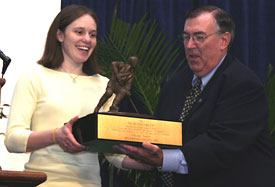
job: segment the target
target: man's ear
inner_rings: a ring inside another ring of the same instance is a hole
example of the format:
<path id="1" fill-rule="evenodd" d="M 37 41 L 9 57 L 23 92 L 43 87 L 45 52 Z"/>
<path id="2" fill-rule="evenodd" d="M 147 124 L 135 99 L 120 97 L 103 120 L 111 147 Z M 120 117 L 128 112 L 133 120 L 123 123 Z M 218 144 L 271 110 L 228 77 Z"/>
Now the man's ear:
<path id="1" fill-rule="evenodd" d="M 231 40 L 231 36 L 229 32 L 224 32 L 226 33 L 221 34 L 221 45 L 220 45 L 222 50 L 223 50 L 229 47 L 230 42 Z"/>
<path id="2" fill-rule="evenodd" d="M 59 28 L 56 34 L 57 40 L 62 43 L 64 40 L 64 34 Z"/>

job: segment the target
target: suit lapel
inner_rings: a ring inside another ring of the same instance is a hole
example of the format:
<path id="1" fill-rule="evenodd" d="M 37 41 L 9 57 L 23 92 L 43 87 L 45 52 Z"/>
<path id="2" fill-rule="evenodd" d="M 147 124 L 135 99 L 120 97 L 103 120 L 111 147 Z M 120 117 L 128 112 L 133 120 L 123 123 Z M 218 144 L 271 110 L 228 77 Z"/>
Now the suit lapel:
<path id="1" fill-rule="evenodd" d="M 228 53 L 227 55 L 222 63 L 219 68 L 218 68 L 213 76 L 209 81 L 206 86 L 203 90 L 198 99 L 193 105 L 191 111 L 190 111 L 188 116 L 187 119 L 191 117 L 195 111 L 199 109 L 202 104 L 206 101 L 209 94 L 209 91 L 212 86 L 214 86 L 214 85 L 216 81 L 222 73 L 232 62 L 232 58 Z M 193 75 L 192 76 L 193 78 Z M 192 79 L 191 80 L 192 82 Z"/>

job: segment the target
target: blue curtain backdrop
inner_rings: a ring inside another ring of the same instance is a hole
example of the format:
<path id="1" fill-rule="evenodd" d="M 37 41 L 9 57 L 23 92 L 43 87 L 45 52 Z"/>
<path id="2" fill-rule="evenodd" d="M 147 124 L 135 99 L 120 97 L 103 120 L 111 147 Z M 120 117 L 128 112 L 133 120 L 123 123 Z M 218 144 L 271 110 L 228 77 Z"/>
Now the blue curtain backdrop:
<path id="1" fill-rule="evenodd" d="M 62 0 L 61 3 L 62 3 L 61 7 L 63 8 L 71 4 L 79 4 L 87 6 L 96 12 L 99 19 L 99 38 L 103 36 L 108 31 L 111 24 L 114 7 L 118 2 L 118 17 L 123 20 L 129 23 L 136 23 L 146 12 L 149 19 L 157 21 L 160 29 L 166 31 L 169 37 L 177 39 L 183 29 L 185 20 L 184 16 L 187 11 L 199 6 L 208 4 L 215 5 L 229 12 L 235 21 L 236 25 L 236 37 L 231 52 L 258 75 L 263 82 L 266 80 L 266 74 L 268 65 L 271 64 L 275 65 L 275 20 L 275 1 L 271 0 Z"/>

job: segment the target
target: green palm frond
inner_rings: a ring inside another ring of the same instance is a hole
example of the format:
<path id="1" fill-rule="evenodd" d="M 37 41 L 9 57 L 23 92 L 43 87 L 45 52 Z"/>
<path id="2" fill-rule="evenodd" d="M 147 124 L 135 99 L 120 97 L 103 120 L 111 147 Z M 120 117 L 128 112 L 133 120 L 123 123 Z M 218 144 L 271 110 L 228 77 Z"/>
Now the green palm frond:
<path id="1" fill-rule="evenodd" d="M 268 98 L 269 108 L 269 125 L 272 137 L 273 145 L 275 145 L 275 76 L 274 72 L 275 72 L 274 66 L 273 68 L 270 64 L 268 71 L 268 75 L 267 77 L 268 79 L 265 84 L 265 87 Z"/>
<path id="2" fill-rule="evenodd" d="M 98 54 L 99 63 L 107 74 L 109 77 L 111 72 L 110 69 L 112 61 L 122 61 L 127 62 L 127 59 L 131 56 L 137 56 L 139 60 L 139 64 L 135 71 L 136 78 L 132 90 L 138 98 L 137 101 L 148 114 L 152 115 L 157 103 L 161 85 L 168 74 L 175 65 L 181 66 L 183 64 L 183 60 L 178 58 L 183 49 L 182 47 L 177 47 L 176 42 L 170 41 L 164 33 L 157 31 L 158 27 L 157 23 L 146 19 L 146 13 L 137 24 L 131 25 L 117 18 L 115 13 L 112 22 L 110 33 L 105 35 L 103 39 L 98 42 L 99 49 Z"/>

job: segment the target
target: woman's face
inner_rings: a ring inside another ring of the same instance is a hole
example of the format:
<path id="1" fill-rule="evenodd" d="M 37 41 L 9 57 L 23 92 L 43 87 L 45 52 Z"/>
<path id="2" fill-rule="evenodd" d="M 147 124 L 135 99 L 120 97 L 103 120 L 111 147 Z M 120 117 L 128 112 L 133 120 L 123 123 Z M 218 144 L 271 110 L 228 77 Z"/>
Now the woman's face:
<path id="1" fill-rule="evenodd" d="M 62 50 L 64 58 L 64 62 L 76 65 L 83 65 L 83 64 L 90 56 L 94 50 L 96 46 L 97 42 L 96 38 L 97 32 L 97 25 L 95 21 L 90 15 L 87 14 L 80 17 L 67 26 L 64 32 L 63 32 L 59 30 L 58 29 L 57 36 L 58 41 L 62 43 Z"/>

